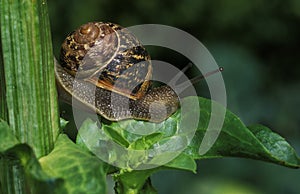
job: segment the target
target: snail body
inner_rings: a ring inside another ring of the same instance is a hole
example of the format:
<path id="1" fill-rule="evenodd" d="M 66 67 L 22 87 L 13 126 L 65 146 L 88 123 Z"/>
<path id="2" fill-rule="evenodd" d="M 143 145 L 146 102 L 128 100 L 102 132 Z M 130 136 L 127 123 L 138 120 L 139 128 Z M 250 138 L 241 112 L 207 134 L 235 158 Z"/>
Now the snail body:
<path id="1" fill-rule="evenodd" d="M 96 113 L 111 121 L 116 121 L 126 119 L 136 119 L 156 122 L 160 122 L 166 119 L 178 109 L 179 103 L 178 97 L 171 87 L 165 85 L 155 88 L 151 88 L 152 67 L 149 54 L 132 33 L 116 24 L 97 22 L 84 24 L 69 35 L 62 44 L 59 62 L 56 61 L 55 68 L 55 73 L 60 97 L 71 104 L 73 98 L 85 106 L 96 111 Z"/>

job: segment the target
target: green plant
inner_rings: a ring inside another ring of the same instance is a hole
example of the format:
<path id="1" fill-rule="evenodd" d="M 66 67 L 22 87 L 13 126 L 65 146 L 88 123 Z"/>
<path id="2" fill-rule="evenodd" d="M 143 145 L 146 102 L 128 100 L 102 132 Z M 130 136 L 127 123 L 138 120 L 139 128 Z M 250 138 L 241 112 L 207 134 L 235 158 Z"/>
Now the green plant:
<path id="1" fill-rule="evenodd" d="M 0 111 L 0 193 L 106 193 L 106 175 L 111 174 L 116 182 L 115 189 L 116 193 L 156 193 L 149 178 L 152 173 L 165 169 L 177 169 L 190 171 L 196 173 L 196 160 L 228 156 L 243 157 L 266 161 L 293 168 L 299 168 L 300 161 L 293 148 L 280 136 L 264 126 L 260 125 L 245 126 L 237 116 L 227 110 L 223 127 L 220 135 L 213 147 L 204 155 L 199 155 L 199 147 L 203 138 L 211 112 L 210 109 L 213 102 L 207 99 L 199 97 L 192 97 L 184 99 L 187 103 L 194 99 L 198 100 L 201 107 L 200 118 L 200 123 L 191 143 L 179 156 L 165 165 L 150 169 L 140 170 L 135 170 L 130 166 L 121 169 L 110 165 L 102 161 L 88 150 L 82 138 L 78 135 L 75 144 L 64 134 L 59 132 L 59 120 L 53 69 L 53 60 L 49 24 L 46 4 L 44 0 L 33 1 L 7 0 L 1 0 L 1 30 L 0 81 L 1 88 Z M 105 133 L 120 145 L 131 150 L 142 150 L 151 148 L 154 144 L 162 145 L 180 129 L 176 127 L 181 115 L 180 109 L 175 114 L 161 124 L 161 128 L 153 134 L 147 136 L 132 134 L 124 130 L 122 126 L 137 126 L 141 128 L 146 127 L 146 122 L 131 120 L 121 122 L 103 122 L 100 130 L 96 122 L 89 119 L 84 122 L 79 130 L 81 134 L 85 134 L 93 140 L 100 139 L 96 134 Z M 136 161 L 136 166 L 146 155 L 132 155 L 131 160 Z M 109 163 L 115 163 L 118 158 L 110 157 Z M 61 130 L 67 122 L 61 121 Z M 224 109 L 221 105 L 217 108 Z M 113 150 L 110 154 L 114 156 Z"/>

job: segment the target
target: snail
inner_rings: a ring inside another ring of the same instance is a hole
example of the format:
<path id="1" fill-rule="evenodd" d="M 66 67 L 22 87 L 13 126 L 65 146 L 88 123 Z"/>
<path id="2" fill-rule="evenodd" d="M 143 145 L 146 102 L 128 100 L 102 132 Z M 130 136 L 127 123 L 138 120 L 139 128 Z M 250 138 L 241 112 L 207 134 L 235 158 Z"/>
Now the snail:
<path id="1" fill-rule="evenodd" d="M 165 120 L 179 108 L 179 98 L 173 89 L 169 85 L 164 85 L 157 87 L 152 87 L 151 76 L 152 78 L 152 66 L 149 54 L 133 34 L 126 29 L 116 24 L 100 22 L 91 22 L 81 26 L 76 30 L 69 34 L 62 44 L 59 61 L 55 61 L 55 73 L 59 96 L 59 98 L 70 104 L 74 101 L 82 107 L 91 109 L 101 116 L 111 121 L 117 121 L 127 119 L 132 119 L 156 122 L 160 122 Z M 222 71 L 222 67 L 203 76 L 198 76 L 190 82 L 195 83 L 204 77 L 218 71 Z"/>
<path id="2" fill-rule="evenodd" d="M 83 105 L 91 109 L 95 110 L 97 114 L 111 121 L 117 121 L 127 119 L 133 119 L 156 122 L 160 122 L 164 120 L 174 113 L 179 108 L 179 101 L 178 97 L 172 88 L 166 85 L 154 88 L 151 87 L 151 83 L 152 67 L 149 54 L 133 34 L 126 29 L 116 24 L 99 22 L 91 22 L 81 26 L 76 30 L 69 34 L 62 44 L 59 62 L 55 60 L 55 72 L 58 89 L 59 97 L 68 103 L 72 103 L 72 97 Z M 77 89 L 74 89 L 75 84 Z"/>

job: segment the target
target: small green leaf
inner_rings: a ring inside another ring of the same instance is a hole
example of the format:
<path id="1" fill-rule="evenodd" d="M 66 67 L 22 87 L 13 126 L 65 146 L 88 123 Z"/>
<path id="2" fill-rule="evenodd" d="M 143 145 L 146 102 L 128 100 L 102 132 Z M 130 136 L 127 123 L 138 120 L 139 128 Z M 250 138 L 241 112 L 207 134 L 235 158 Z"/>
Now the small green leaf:
<path id="1" fill-rule="evenodd" d="M 113 128 L 109 126 L 103 124 L 103 128 L 102 128 L 106 133 L 108 136 L 113 138 L 115 142 L 124 147 L 128 147 L 129 146 L 129 142 L 119 133 L 116 130 L 120 128 Z"/>
<path id="2" fill-rule="evenodd" d="M 154 173 L 157 169 L 147 169 L 149 170 L 135 171 L 131 171 L 121 170 L 119 174 L 115 174 L 114 177 L 116 184 L 115 188 L 116 192 L 121 194 L 125 193 L 136 194 L 155 194 L 157 193 L 155 189 L 152 186 L 150 181 L 149 176 Z"/>
<path id="3" fill-rule="evenodd" d="M 100 160 L 96 157 L 92 155 L 88 152 L 72 142 L 66 135 L 60 135 L 56 143 L 53 151 L 48 155 L 39 159 L 43 169 L 49 174 L 53 176 L 62 178 L 65 182 L 65 186 L 68 192 L 66 193 L 106 193 L 106 173 L 107 165 Z"/>
<path id="4" fill-rule="evenodd" d="M 76 138 L 76 144 L 80 146 L 82 149 L 89 150 L 85 143 L 84 139 L 80 136 L 87 137 L 94 137 L 98 135 L 99 128 L 98 127 L 96 122 L 94 122 L 90 119 L 86 119 L 83 123 L 80 130 L 80 134 L 79 132 Z"/>
<path id="5" fill-rule="evenodd" d="M 29 193 L 43 193 L 47 194 L 58 193 L 65 193 L 66 191 L 64 185 L 64 181 L 61 179 L 50 176 L 44 172 L 40 165 L 40 164 L 34 154 L 32 148 L 28 146 L 30 145 L 24 144 L 19 144 L 9 149 L 5 152 L 3 153 L 4 157 L 7 157 L 6 162 L 13 162 L 15 158 L 16 159 L 20 161 L 23 168 L 24 168 L 26 184 L 28 188 L 31 192 Z M 11 169 L 12 171 L 15 169 Z"/>
<path id="6" fill-rule="evenodd" d="M 196 163 L 194 159 L 188 155 L 184 153 L 180 154 L 180 155 L 170 162 L 164 165 L 164 167 L 176 169 L 186 170 L 191 171 L 195 173 L 196 173 L 197 164 Z"/>
<path id="7" fill-rule="evenodd" d="M 157 143 L 157 141 L 161 139 L 163 134 L 161 133 L 155 133 L 145 136 L 142 137 L 136 141 L 131 144 L 130 144 L 129 148 L 131 149 L 140 150 L 149 149 L 152 145 L 153 147 L 153 144 Z"/>
<path id="8" fill-rule="evenodd" d="M 62 118 L 60 118 L 60 128 L 63 129 L 64 129 L 69 122 L 69 121 L 66 120 Z"/>
<path id="9" fill-rule="evenodd" d="M 7 184 L 3 186 L 5 191 L 11 191 L 12 188 L 9 185 L 17 183 L 12 179 L 11 175 L 18 177 L 22 182 L 22 179 L 26 180 L 26 184 L 31 193 L 46 193 L 44 194 L 60 193 L 65 191 L 63 185 L 63 180 L 51 177 L 44 172 L 41 167 L 38 161 L 33 152 L 32 148 L 26 144 L 22 144 L 17 140 L 13 134 L 13 130 L 8 126 L 6 122 L 0 121 L 0 172 L 3 173 L 1 179 Z M 20 165 L 24 169 L 16 169 L 16 167 L 20 167 Z M 19 174 L 15 172 L 18 170 L 23 173 Z"/>

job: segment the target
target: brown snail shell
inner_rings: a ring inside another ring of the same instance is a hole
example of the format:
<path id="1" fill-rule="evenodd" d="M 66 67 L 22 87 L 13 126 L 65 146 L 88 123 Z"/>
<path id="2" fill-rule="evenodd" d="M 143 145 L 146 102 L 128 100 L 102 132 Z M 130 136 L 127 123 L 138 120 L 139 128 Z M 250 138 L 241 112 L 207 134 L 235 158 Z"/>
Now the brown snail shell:
<path id="1" fill-rule="evenodd" d="M 152 72 L 152 67 L 149 54 L 132 33 L 116 24 L 97 22 L 84 24 L 69 35 L 62 44 L 60 59 L 55 66 L 55 71 L 60 97 L 69 103 L 72 103 L 72 97 L 89 108 L 93 109 L 99 114 L 109 120 L 115 121 L 131 118 L 141 120 L 149 120 L 155 122 L 163 121 L 178 109 L 179 103 L 178 97 L 174 91 L 167 85 L 155 88 L 150 88 Z M 81 89 L 74 90 L 73 86 L 74 84 Z M 95 91 L 94 93 L 89 91 Z"/>

